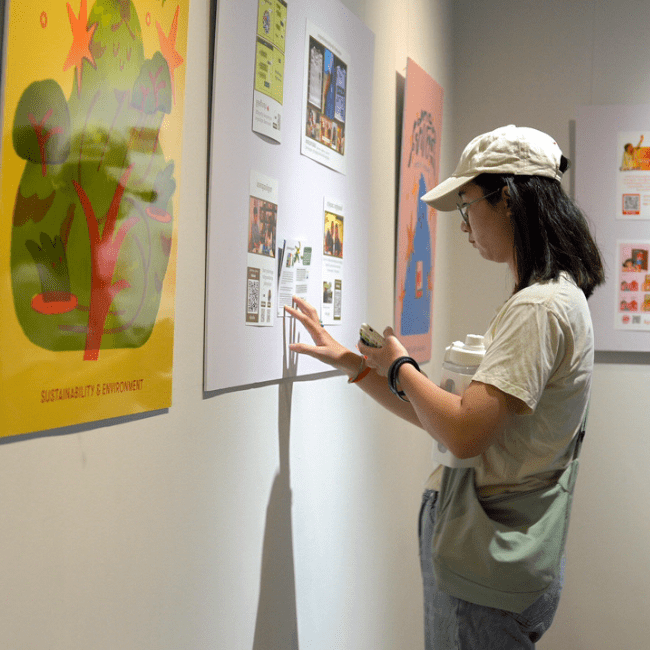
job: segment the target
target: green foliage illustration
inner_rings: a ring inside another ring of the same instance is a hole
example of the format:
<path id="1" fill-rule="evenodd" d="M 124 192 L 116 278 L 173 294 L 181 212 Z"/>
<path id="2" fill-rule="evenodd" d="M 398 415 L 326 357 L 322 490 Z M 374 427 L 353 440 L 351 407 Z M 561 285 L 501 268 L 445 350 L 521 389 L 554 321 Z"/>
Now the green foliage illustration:
<path id="1" fill-rule="evenodd" d="M 162 51 L 145 58 L 141 26 L 132 0 L 97 0 L 87 16 L 86 0 L 80 0 L 79 15 L 67 4 L 73 43 L 62 69 L 74 75 L 71 95 L 67 100 L 59 84 L 51 78 L 32 82 L 23 91 L 13 119 L 12 140 L 16 153 L 25 163 L 12 214 L 11 275 L 15 311 L 24 333 L 35 344 L 51 351 L 84 351 L 84 360 L 97 360 L 101 349 L 140 347 L 149 339 L 157 318 L 172 245 L 173 226 L 174 162 L 164 157 L 159 137 L 164 118 L 174 107 L 174 69 L 184 61 L 175 50 L 178 7 L 168 38 L 156 22 Z"/>

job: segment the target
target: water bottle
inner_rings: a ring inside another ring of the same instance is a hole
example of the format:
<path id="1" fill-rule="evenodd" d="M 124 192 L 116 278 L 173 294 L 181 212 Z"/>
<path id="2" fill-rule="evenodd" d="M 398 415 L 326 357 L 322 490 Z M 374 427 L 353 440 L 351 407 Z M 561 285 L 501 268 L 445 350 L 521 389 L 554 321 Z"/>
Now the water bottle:
<path id="1" fill-rule="evenodd" d="M 483 336 L 470 334 L 466 336 L 464 342 L 456 341 L 446 348 L 442 369 L 440 387 L 447 391 L 461 396 L 471 382 L 474 375 L 483 358 L 485 351 Z M 466 459 L 458 459 L 441 443 L 434 441 L 432 456 L 434 463 L 442 464 L 451 467 L 476 467 L 480 456 Z"/>

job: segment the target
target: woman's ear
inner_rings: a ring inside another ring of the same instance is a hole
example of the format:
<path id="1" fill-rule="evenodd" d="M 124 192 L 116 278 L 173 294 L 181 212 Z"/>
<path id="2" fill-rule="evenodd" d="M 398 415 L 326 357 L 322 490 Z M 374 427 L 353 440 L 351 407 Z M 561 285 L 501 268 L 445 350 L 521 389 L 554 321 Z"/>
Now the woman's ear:
<path id="1" fill-rule="evenodd" d="M 511 207 L 511 198 L 510 194 L 509 189 L 506 185 L 502 189 L 502 198 L 505 202 L 506 207 L 509 208 Z"/>

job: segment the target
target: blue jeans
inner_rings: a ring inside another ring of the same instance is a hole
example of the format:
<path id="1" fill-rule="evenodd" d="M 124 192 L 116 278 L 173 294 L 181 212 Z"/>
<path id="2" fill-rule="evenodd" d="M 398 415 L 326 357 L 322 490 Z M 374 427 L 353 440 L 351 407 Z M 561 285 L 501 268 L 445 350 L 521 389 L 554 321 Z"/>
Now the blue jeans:
<path id="1" fill-rule="evenodd" d="M 535 644 L 550 626 L 558 606 L 563 579 L 563 570 L 548 590 L 536 601 L 520 614 L 474 604 L 444 593 L 437 588 L 432 561 L 432 540 L 438 491 L 426 490 L 423 496 L 419 525 L 420 553 L 424 592 L 425 626 L 425 650 L 534 650 Z"/>

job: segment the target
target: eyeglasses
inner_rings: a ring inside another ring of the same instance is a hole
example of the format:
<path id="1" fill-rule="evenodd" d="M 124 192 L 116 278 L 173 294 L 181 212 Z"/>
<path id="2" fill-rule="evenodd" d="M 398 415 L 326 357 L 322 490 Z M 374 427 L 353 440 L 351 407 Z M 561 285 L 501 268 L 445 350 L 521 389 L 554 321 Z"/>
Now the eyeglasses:
<path id="1" fill-rule="evenodd" d="M 457 204 L 457 208 L 460 213 L 463 220 L 466 225 L 470 227 L 469 221 L 469 217 L 467 211 L 468 207 L 475 203 L 487 198 L 501 191 L 502 187 L 474 200 L 460 204 Z"/>

